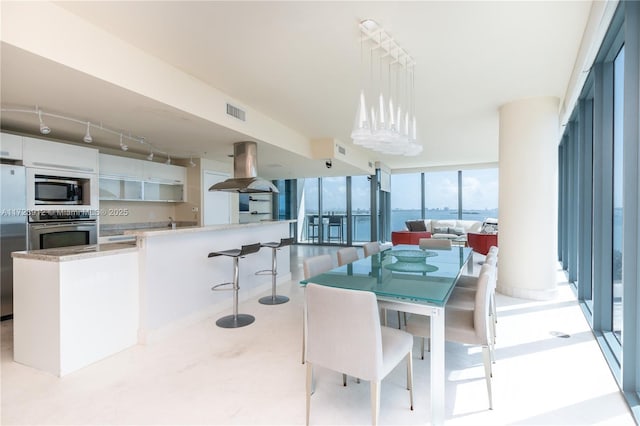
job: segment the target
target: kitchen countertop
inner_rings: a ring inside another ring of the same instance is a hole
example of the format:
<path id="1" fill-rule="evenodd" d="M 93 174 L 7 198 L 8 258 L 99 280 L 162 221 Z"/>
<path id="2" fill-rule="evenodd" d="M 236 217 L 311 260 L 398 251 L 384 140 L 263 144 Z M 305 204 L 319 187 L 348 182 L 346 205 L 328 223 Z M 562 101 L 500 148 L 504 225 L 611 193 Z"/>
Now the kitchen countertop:
<path id="1" fill-rule="evenodd" d="M 194 233 L 214 231 L 267 226 L 276 224 L 291 223 L 296 222 L 296 220 L 274 220 L 272 221 L 264 221 L 240 224 L 225 224 L 206 226 L 202 227 L 198 226 L 180 227 L 173 229 L 161 228 L 163 229 L 141 230 L 130 230 L 124 231 L 124 235 L 134 235 L 138 237 L 147 237 Z"/>
<path id="2" fill-rule="evenodd" d="M 77 260 L 133 252 L 137 252 L 138 249 L 134 241 L 133 243 L 115 243 L 77 246 L 64 247 L 49 249 L 13 252 L 11 257 L 18 258 L 31 259 L 54 262 L 61 262 Z"/>

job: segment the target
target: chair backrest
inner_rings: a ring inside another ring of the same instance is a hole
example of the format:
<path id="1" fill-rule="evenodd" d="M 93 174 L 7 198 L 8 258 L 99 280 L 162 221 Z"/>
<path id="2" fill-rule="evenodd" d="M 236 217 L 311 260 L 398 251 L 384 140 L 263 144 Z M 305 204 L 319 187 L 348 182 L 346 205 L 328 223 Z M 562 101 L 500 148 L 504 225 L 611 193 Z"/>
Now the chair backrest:
<path id="1" fill-rule="evenodd" d="M 313 284 L 308 284 L 305 289 L 307 312 L 307 361 L 321 366 L 366 380 L 378 380 L 382 373 L 382 340 L 378 306 L 375 295 L 369 291 L 349 290 Z"/>
<path id="2" fill-rule="evenodd" d="M 341 216 L 338 216 L 333 215 L 329 216 L 329 224 L 332 225 L 342 225 L 342 220 Z"/>
<path id="3" fill-rule="evenodd" d="M 254 243 L 256 244 L 243 245 L 240 252 L 239 256 L 241 257 L 245 256 L 249 254 L 255 253 L 259 251 L 261 247 L 261 243 Z"/>
<path id="4" fill-rule="evenodd" d="M 346 264 L 351 263 L 359 259 L 356 247 L 347 247 L 345 248 L 339 249 L 337 253 L 338 265 L 341 266 Z"/>
<path id="5" fill-rule="evenodd" d="M 315 276 L 333 269 L 330 255 L 326 254 L 307 258 L 305 258 L 303 262 L 304 278 L 307 279 L 311 277 Z"/>
<path id="6" fill-rule="evenodd" d="M 474 329 L 478 338 L 483 345 L 489 344 L 489 321 L 492 321 L 489 316 L 491 299 L 491 296 L 495 288 L 496 283 L 495 266 L 485 262 L 482 267 L 478 278 L 475 302 L 474 319 Z"/>
<path id="7" fill-rule="evenodd" d="M 422 238 L 421 238 L 419 241 L 419 245 L 421 249 L 426 249 L 447 250 L 451 250 L 452 246 L 451 241 L 447 239 Z"/>
<path id="8" fill-rule="evenodd" d="M 281 238 L 280 245 L 280 247 L 289 246 L 287 245 L 292 245 L 294 241 L 294 238 L 292 237 L 288 238 Z"/>
<path id="9" fill-rule="evenodd" d="M 370 242 L 363 245 L 364 252 L 364 256 L 367 257 L 380 252 L 380 244 L 377 242 Z"/>

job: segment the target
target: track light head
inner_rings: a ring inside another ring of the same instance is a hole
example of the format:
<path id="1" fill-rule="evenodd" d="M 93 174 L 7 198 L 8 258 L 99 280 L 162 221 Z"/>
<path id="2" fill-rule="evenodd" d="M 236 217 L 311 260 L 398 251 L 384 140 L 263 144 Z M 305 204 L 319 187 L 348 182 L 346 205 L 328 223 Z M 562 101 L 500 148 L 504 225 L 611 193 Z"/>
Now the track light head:
<path id="1" fill-rule="evenodd" d="M 51 130 L 44 122 L 42 118 L 42 111 L 38 109 L 38 113 L 40 125 L 40 133 L 45 135 L 50 133 L 52 131 Z"/>
<path id="2" fill-rule="evenodd" d="M 165 163 L 165 164 L 169 165 L 171 164 L 171 160 L 169 155 Z"/>
<path id="3" fill-rule="evenodd" d="M 120 134 L 120 146 L 123 151 L 127 151 L 128 150 L 128 146 L 127 145 L 123 143 L 123 136 L 124 135 Z"/>
<path id="4" fill-rule="evenodd" d="M 190 157 L 189 165 L 190 167 L 194 167 L 196 166 L 195 162 L 194 162 L 192 157 Z"/>
<path id="5" fill-rule="evenodd" d="M 93 140 L 91 135 L 90 132 L 90 122 L 87 122 L 87 127 L 85 135 L 83 139 L 85 143 L 92 143 Z"/>
<path id="6" fill-rule="evenodd" d="M 152 152 L 151 151 L 147 157 L 147 160 L 150 161 L 152 161 L 154 156 L 154 153 Z"/>

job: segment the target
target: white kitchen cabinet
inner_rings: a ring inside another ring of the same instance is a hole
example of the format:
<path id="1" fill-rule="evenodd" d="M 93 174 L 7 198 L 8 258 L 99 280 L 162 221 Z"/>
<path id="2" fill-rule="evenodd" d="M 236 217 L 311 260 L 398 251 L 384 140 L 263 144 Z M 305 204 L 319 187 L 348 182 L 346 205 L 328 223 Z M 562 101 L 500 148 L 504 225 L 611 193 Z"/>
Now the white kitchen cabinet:
<path id="1" fill-rule="evenodd" d="M 99 196 L 100 200 L 143 201 L 143 182 L 139 180 L 129 180 L 125 178 L 100 176 L 99 183 Z"/>
<path id="2" fill-rule="evenodd" d="M 100 154 L 100 200 L 130 201 L 177 202 L 185 202 L 186 167 L 172 165 L 104 154 Z"/>
<path id="3" fill-rule="evenodd" d="M 151 182 L 174 183 L 182 183 L 186 182 L 186 171 L 185 167 L 147 161 L 143 163 L 143 180 Z"/>
<path id="4" fill-rule="evenodd" d="M 166 183 L 152 182 L 144 181 L 143 196 L 144 201 L 180 202 L 185 201 L 184 196 L 184 185 L 180 184 Z"/>
<path id="5" fill-rule="evenodd" d="M 93 148 L 79 146 L 68 144 L 54 142 L 28 137 L 23 137 L 23 164 L 26 166 L 47 169 L 92 173 L 98 173 L 98 150 Z"/>
<path id="6" fill-rule="evenodd" d="M 132 158 L 105 154 L 100 154 L 99 156 L 100 176 L 111 176 L 121 178 L 128 178 L 131 180 L 143 180 L 143 165 L 144 161 Z"/>
<path id="7" fill-rule="evenodd" d="M 6 159 L 17 160 L 22 160 L 23 156 L 23 138 L 22 136 L 6 133 L 0 133 L 0 158 Z"/>

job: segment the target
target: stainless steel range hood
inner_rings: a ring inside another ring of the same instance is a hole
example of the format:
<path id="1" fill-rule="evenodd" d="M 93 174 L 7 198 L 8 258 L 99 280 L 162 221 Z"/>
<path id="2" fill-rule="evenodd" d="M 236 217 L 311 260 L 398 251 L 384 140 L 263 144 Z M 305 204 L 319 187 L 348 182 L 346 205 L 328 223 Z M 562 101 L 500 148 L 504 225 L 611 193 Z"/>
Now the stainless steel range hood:
<path id="1" fill-rule="evenodd" d="M 245 193 L 279 193 L 278 189 L 270 182 L 264 179 L 257 177 L 257 146 L 256 142 L 247 141 L 243 142 L 238 142 L 234 143 L 234 177 L 215 184 L 209 188 L 209 191 L 219 191 Z"/>

